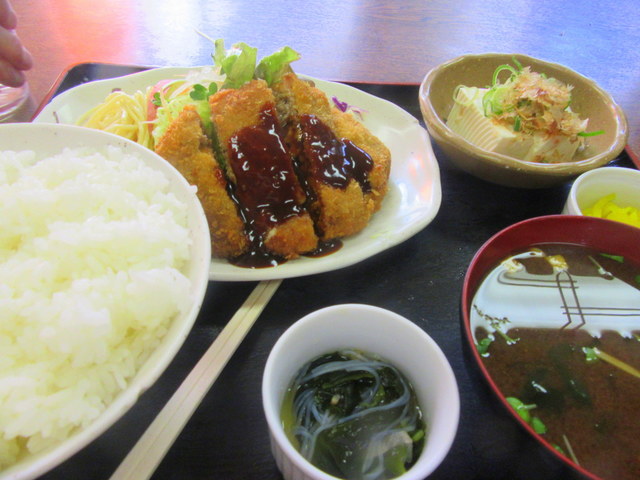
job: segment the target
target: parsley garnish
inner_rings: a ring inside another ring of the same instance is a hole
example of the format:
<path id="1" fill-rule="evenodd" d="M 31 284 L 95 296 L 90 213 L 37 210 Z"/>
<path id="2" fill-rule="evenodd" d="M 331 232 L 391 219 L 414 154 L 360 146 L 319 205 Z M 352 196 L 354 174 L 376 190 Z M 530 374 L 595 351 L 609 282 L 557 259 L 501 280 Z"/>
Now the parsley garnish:
<path id="1" fill-rule="evenodd" d="M 206 100 L 210 96 L 217 92 L 217 83 L 213 82 L 209 84 L 208 88 L 200 84 L 195 84 L 191 92 L 190 93 L 190 97 L 194 100 Z"/>

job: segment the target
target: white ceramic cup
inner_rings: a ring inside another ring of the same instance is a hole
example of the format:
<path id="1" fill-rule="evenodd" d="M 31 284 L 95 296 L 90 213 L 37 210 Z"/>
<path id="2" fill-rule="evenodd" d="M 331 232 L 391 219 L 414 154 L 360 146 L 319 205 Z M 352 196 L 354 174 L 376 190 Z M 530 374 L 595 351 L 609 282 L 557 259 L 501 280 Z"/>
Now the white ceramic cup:
<path id="1" fill-rule="evenodd" d="M 562 213 L 572 215 L 583 215 L 584 209 L 592 206 L 601 198 L 612 193 L 616 194 L 614 202 L 621 207 L 631 206 L 640 209 L 640 170 L 618 167 L 602 167 L 584 173 L 575 180 L 571 188 Z"/>
<path id="2" fill-rule="evenodd" d="M 283 429 L 280 414 L 284 394 L 297 371 L 306 363 L 319 355 L 346 348 L 354 348 L 381 356 L 399 369 L 413 385 L 427 425 L 427 437 L 422 453 L 413 467 L 396 479 L 401 480 L 414 480 L 423 479 L 433 472 L 447 455 L 456 434 L 459 418 L 459 393 L 454 374 L 444 354 L 432 338 L 413 322 L 395 313 L 378 307 L 355 304 L 345 304 L 328 307 L 314 312 L 304 317 L 291 326 L 280 338 L 271 351 L 264 371 L 262 389 L 263 405 L 271 436 L 271 447 L 278 467 L 286 480 L 335 480 L 334 476 L 328 475 L 308 462 L 290 443 Z"/>

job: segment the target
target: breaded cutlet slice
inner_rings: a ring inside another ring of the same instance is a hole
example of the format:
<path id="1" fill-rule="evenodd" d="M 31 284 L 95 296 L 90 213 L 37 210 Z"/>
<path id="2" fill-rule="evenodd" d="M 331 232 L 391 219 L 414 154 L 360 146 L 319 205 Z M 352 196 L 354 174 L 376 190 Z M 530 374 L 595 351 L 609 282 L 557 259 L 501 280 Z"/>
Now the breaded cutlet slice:
<path id="1" fill-rule="evenodd" d="M 369 173 L 368 178 L 371 188 L 368 194 L 374 200 L 374 212 L 379 209 L 388 190 L 388 182 L 390 174 L 391 162 L 391 153 L 387 146 L 352 115 L 341 111 L 336 108 L 332 108 L 335 135 L 340 138 L 344 138 L 348 139 L 361 149 L 368 153 L 373 161 L 373 168 Z"/>
<path id="2" fill-rule="evenodd" d="M 224 160 L 227 177 L 233 182 L 237 199 L 243 210 L 252 238 L 258 238 L 262 244 L 258 246 L 275 255 L 289 259 L 315 250 L 318 243 L 312 219 L 304 206 L 306 198 L 295 173 L 292 159 L 280 134 L 280 127 L 272 91 L 263 80 L 254 80 L 238 89 L 222 90 L 209 98 L 212 115 L 212 121 Z"/>
<path id="3" fill-rule="evenodd" d="M 156 144 L 155 151 L 173 165 L 185 178 L 191 184 L 197 186 L 197 195 L 203 206 L 209 225 L 212 244 L 212 256 L 230 258 L 236 257 L 248 251 L 250 243 L 245 233 L 243 221 L 239 214 L 237 205 L 227 194 L 227 181 L 223 171 L 214 156 L 210 141 L 204 133 L 201 120 L 194 106 L 186 106 L 178 116 L 168 127 L 165 133 Z"/>
<path id="4" fill-rule="evenodd" d="M 287 130 L 287 142 L 300 162 L 300 169 L 312 194 L 308 193 L 311 203 L 309 207 L 322 240 L 344 237 L 358 232 L 366 226 L 372 214 L 378 210 L 386 193 L 391 161 L 390 150 L 350 114 L 344 113 L 332 106 L 324 92 L 292 73 L 288 73 L 273 87 L 280 113 Z M 352 147 L 346 148 L 347 143 L 352 145 L 362 152 L 353 158 L 363 163 L 366 156 L 369 167 L 361 165 L 353 171 L 338 175 L 346 180 L 340 183 L 341 178 L 331 178 L 338 157 L 331 158 L 332 152 L 353 151 Z M 323 143 L 332 143 L 329 153 L 317 150 L 314 146 Z M 323 134 L 326 141 L 318 141 Z"/>

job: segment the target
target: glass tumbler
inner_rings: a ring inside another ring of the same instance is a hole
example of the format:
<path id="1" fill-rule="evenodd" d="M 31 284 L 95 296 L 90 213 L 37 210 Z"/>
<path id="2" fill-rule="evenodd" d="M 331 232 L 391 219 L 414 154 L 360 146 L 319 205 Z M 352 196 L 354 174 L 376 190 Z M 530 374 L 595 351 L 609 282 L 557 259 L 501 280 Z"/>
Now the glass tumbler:
<path id="1" fill-rule="evenodd" d="M 11 87 L 0 84 L 0 123 L 28 121 L 30 116 L 33 112 L 33 106 L 29 87 L 26 83 L 19 87 Z"/>

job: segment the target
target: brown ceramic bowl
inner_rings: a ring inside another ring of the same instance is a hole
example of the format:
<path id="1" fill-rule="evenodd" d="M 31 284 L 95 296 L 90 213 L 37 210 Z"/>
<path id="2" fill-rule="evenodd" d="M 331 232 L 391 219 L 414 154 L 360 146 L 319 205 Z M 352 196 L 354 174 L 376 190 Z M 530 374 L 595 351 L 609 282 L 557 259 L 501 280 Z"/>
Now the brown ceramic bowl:
<path id="1" fill-rule="evenodd" d="M 419 94 L 420 107 L 429 133 L 454 166 L 487 181 L 502 185 L 524 188 L 542 188 L 562 183 L 584 172 L 608 163 L 621 153 L 627 143 L 628 129 L 624 113 L 611 97 L 593 81 L 561 65 L 544 61 L 520 54 L 487 53 L 474 55 L 463 55 L 438 66 L 427 73 L 420 87 Z M 505 155 L 493 153 L 477 147 L 450 129 L 445 122 L 453 104 L 453 91 L 459 85 L 485 87 L 491 84 L 493 73 L 497 66 L 507 63 L 513 64 L 514 57 L 524 66 L 530 66 L 533 71 L 553 77 L 574 87 L 572 94 L 572 109 L 583 118 L 589 118 L 589 131 L 604 130 L 604 134 L 588 138 L 588 146 L 574 161 L 554 164 L 543 164 L 523 161 Z"/>

